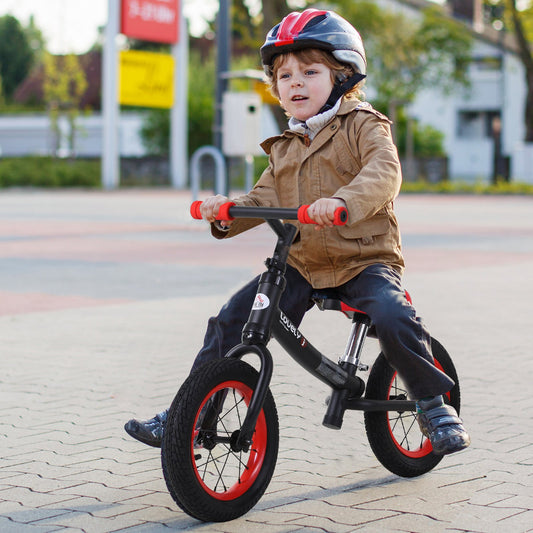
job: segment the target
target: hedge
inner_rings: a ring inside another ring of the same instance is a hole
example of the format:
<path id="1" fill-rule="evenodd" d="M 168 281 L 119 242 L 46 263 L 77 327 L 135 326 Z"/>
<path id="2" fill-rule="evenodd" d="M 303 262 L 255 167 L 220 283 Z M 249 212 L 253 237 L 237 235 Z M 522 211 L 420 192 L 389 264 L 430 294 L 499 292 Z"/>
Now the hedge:
<path id="1" fill-rule="evenodd" d="M 101 181 L 100 160 L 57 159 L 59 158 L 31 156 L 31 157 L 0 158 L 0 187 L 34 187 L 47 188 L 80 187 L 94 188 L 100 187 Z"/>

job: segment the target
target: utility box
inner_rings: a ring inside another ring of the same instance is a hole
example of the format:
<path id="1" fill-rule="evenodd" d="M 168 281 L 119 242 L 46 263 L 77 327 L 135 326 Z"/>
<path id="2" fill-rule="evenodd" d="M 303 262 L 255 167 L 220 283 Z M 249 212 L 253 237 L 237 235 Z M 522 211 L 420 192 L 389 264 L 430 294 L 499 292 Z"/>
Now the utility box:
<path id="1" fill-rule="evenodd" d="M 231 156 L 264 155 L 264 151 L 260 148 L 261 136 L 261 115 L 262 103 L 260 95 L 255 92 L 226 92 L 223 96 L 222 142 L 222 150 L 225 156 Z"/>

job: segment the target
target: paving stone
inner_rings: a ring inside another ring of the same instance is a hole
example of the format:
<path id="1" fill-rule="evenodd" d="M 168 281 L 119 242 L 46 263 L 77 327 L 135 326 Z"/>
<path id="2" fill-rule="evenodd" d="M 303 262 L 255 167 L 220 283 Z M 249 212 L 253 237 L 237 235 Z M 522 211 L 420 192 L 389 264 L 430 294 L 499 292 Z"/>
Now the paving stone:
<path id="1" fill-rule="evenodd" d="M 275 342 L 270 345 L 275 365 L 271 387 L 280 415 L 280 452 L 274 475 L 265 495 L 248 514 L 227 524 L 202 524 L 183 513 L 169 495 L 162 475 L 160 450 L 144 446 L 125 435 L 123 424 L 131 417 L 149 418 L 171 403 L 203 339 L 205 323 L 237 288 L 262 270 L 262 262 L 271 253 L 274 238 L 264 225 L 226 243 L 212 240 L 206 225 L 188 219 L 189 193 L 177 191 L 55 192 L 7 191 L 0 196 L 0 330 L 3 355 L 0 359 L 0 531 L 153 533 L 189 529 L 229 533 L 334 531 L 395 532 L 459 531 L 524 533 L 531 531 L 533 471 L 532 417 L 533 399 L 529 392 L 532 371 L 530 327 L 533 255 L 532 198 L 494 197 L 401 196 L 396 203 L 408 266 L 403 280 L 431 331 L 449 350 L 459 371 L 462 395 L 462 415 L 473 438 L 468 451 L 447 457 L 431 472 L 417 479 L 399 479 L 380 465 L 369 448 L 362 413 L 347 413 L 340 433 L 321 426 L 328 389 L 302 370 Z M 338 314 L 310 310 L 300 329 L 308 339 L 335 359 L 342 353 L 351 323 Z M 369 339 L 363 358 L 370 365 L 379 351 L 378 342 Z"/>

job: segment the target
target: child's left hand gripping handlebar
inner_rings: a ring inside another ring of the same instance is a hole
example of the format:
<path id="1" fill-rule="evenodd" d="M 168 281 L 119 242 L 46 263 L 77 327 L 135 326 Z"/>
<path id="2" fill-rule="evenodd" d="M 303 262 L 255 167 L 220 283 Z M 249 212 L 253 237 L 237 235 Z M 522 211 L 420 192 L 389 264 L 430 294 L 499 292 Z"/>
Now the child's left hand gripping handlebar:
<path id="1" fill-rule="evenodd" d="M 235 218 L 252 218 L 275 219 L 297 220 L 302 223 L 307 224 L 317 224 L 308 215 L 307 211 L 310 205 L 303 205 L 298 208 L 282 208 L 247 206 L 237 206 L 232 202 L 227 202 L 220 207 L 216 220 L 232 220 Z M 338 207 L 335 211 L 333 225 L 346 225 L 348 218 L 348 213 L 345 207 Z M 196 219 L 202 219 L 200 209 L 201 201 L 196 201 L 191 204 L 190 212 L 192 217 Z"/>

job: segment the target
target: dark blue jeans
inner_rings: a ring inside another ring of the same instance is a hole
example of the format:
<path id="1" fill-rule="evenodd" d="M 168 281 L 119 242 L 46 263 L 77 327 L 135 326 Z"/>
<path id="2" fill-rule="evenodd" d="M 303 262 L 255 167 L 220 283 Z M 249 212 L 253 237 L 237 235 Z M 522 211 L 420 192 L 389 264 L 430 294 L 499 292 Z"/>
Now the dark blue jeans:
<path id="1" fill-rule="evenodd" d="M 412 400 L 447 393 L 455 383 L 434 366 L 430 343 L 430 335 L 414 308 L 406 299 L 400 275 L 387 265 L 377 264 L 368 267 L 352 280 L 334 289 L 328 289 L 328 293 L 335 293 L 347 304 L 368 314 L 374 324 L 381 348 L 391 366 L 397 371 L 404 382 Z M 241 342 L 241 331 L 248 318 L 257 291 L 259 276 L 234 294 L 222 308 L 217 316 L 209 319 L 203 345 L 194 362 L 193 369 L 210 360 L 223 357 L 231 348 Z M 314 289 L 294 268 L 287 266 L 287 285 L 280 302 L 280 308 L 295 325 L 299 326 L 309 306 Z"/>

